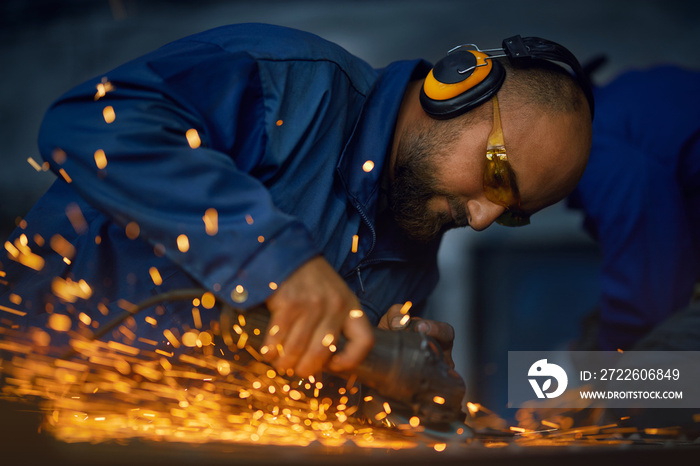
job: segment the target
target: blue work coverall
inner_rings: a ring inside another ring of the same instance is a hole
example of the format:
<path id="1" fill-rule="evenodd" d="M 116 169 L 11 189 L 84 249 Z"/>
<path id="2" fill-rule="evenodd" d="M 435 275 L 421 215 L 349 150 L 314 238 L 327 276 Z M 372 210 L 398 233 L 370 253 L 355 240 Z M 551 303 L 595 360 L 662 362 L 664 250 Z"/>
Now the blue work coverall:
<path id="1" fill-rule="evenodd" d="M 649 69 L 627 72 L 608 84 L 596 90 L 596 117 L 593 123 L 593 145 L 588 165 L 582 179 L 570 198 L 570 205 L 585 212 L 585 226 L 599 242 L 602 254 L 600 319 L 598 345 L 603 350 L 627 349 L 674 313 L 688 306 L 700 274 L 700 73 L 671 66 L 660 66 Z"/>
<path id="2" fill-rule="evenodd" d="M 400 104 L 409 80 L 425 77 L 430 66 L 421 60 L 396 62 L 379 71 L 337 46 L 308 33 L 268 25 L 248 24 L 221 27 L 179 40 L 76 87 L 50 106 L 40 129 L 40 153 L 59 177 L 8 240 L 10 252 L 1 259 L 0 305 L 28 314 L 22 318 L 13 316 L 19 323 L 43 327 L 49 310 L 73 316 L 73 331 L 83 325 L 77 317 L 82 312 L 101 323 L 151 295 L 183 287 L 204 287 L 232 305 L 243 309 L 262 303 L 297 268 L 316 255 L 323 255 L 357 295 L 374 325 L 392 303 L 424 302 L 437 282 L 436 256 L 439 240 L 424 245 L 406 239 L 381 201 L 381 188 Z M 151 309 L 137 316 L 137 334 L 163 343 L 163 329 L 192 325 L 191 303 L 167 303 L 164 316 Z M 58 297 L 52 290 L 57 277 L 75 284 L 83 280 L 90 286 L 90 297 Z M 46 262 L 39 271 L 23 265 L 17 249 L 27 248 Z M 217 231 L 207 230 L 206 213 L 211 226 L 215 209 Z M 143 324 L 146 316 L 157 318 L 157 326 Z M 216 319 L 215 308 L 202 319 Z M 353 237 L 357 237 L 357 252 L 353 252 Z M 155 269 L 163 282 L 153 279 Z"/>

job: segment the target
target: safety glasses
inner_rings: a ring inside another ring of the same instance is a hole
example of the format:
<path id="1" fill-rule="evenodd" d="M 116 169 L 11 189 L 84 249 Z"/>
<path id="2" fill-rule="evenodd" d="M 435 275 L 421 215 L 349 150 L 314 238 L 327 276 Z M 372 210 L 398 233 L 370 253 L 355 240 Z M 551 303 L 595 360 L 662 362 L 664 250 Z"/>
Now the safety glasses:
<path id="1" fill-rule="evenodd" d="M 499 224 L 512 227 L 528 225 L 530 223 L 529 214 L 519 211 L 520 197 L 514 172 L 507 159 L 505 144 L 502 128 L 497 96 L 492 97 L 493 109 L 493 126 L 488 138 L 488 144 L 486 154 L 486 165 L 484 171 L 483 187 L 486 198 L 493 202 L 506 208 L 505 212 L 495 220 Z"/>

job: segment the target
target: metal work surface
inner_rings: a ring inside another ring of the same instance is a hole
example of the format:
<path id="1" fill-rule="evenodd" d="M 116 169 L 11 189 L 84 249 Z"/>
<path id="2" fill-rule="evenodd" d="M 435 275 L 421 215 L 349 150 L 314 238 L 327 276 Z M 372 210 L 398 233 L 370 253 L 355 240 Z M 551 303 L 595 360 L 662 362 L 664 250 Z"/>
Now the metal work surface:
<path id="1" fill-rule="evenodd" d="M 124 442 L 112 441 L 98 444 L 61 442 L 47 434 L 36 432 L 41 420 L 41 414 L 27 406 L 14 403 L 0 402 L 0 408 L 0 439 L 4 462 L 20 464 L 88 465 L 105 464 L 168 464 L 173 465 L 190 464 L 309 465 L 325 464 L 342 465 L 364 464 L 368 465 L 391 464 L 414 465 L 438 464 L 447 465 L 516 465 L 520 466 L 549 464 L 588 465 L 649 464 L 653 463 L 696 464 L 700 454 L 700 445 L 689 440 L 660 440 L 652 444 L 616 444 L 596 446 L 572 443 L 565 446 L 522 446 L 511 440 L 479 438 L 449 443 L 444 451 L 438 452 L 423 443 L 411 448 L 395 450 L 388 448 L 361 448 L 351 442 L 329 448 L 318 443 L 303 447 L 215 443 L 196 444 L 135 440 Z"/>

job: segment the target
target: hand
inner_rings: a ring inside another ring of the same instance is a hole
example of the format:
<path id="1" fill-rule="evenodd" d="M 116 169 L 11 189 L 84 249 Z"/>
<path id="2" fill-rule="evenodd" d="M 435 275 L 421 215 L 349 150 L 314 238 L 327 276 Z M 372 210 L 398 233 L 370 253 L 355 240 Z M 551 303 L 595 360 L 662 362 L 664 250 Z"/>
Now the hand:
<path id="1" fill-rule="evenodd" d="M 418 317 L 412 317 L 401 325 L 404 316 L 401 312 L 402 304 L 394 304 L 389 309 L 381 318 L 378 327 L 383 329 L 395 331 L 409 329 L 425 334 L 435 339 L 441 346 L 443 353 L 443 358 L 450 368 L 454 369 L 455 365 L 451 353 L 455 336 L 454 329 L 450 324 L 443 322 L 429 320 Z"/>
<path id="2" fill-rule="evenodd" d="M 365 358 L 374 343 L 374 335 L 369 321 L 363 313 L 351 312 L 361 310 L 360 302 L 343 280 L 323 257 L 316 257 L 303 265 L 278 287 L 277 291 L 266 301 L 271 317 L 264 343 L 266 359 L 281 371 L 293 370 L 296 375 L 304 377 L 317 373 L 326 365 L 332 371 L 345 371 L 353 369 Z M 337 342 L 341 332 L 347 340 L 343 350 L 335 354 L 329 349 L 330 345 Z"/>

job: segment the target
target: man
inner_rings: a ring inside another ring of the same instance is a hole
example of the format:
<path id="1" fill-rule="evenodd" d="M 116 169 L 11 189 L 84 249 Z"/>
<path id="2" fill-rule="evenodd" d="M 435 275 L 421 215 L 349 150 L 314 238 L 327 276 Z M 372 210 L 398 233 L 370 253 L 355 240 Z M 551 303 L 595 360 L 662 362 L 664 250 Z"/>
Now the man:
<path id="1" fill-rule="evenodd" d="M 156 293 L 196 285 L 212 291 L 220 299 L 242 309 L 265 303 L 271 312 L 270 330 L 265 339 L 265 355 L 277 368 L 305 376 L 326 366 L 333 371 L 351 369 L 365 357 L 373 342 L 371 327 L 384 313 L 387 326 L 408 300 L 420 308 L 437 281 L 436 253 L 443 230 L 465 225 L 481 231 L 509 210 L 527 216 L 563 198 L 574 187 L 584 169 L 589 148 L 591 112 L 582 91 L 569 76 L 537 69 L 509 70 L 497 97 L 458 117 L 439 121 L 427 116 L 419 101 L 420 85 L 431 67 L 419 60 L 398 62 L 378 71 L 334 45 L 307 33 L 266 25 L 237 25 L 208 31 L 165 46 L 67 92 L 47 113 L 38 139 L 41 153 L 59 178 L 9 240 L 11 260 L 2 260 L 7 279 L 1 300 L 27 312 L 24 324 L 42 321 L 46 313 L 88 313 L 92 322 L 105 323 L 113 313 Z M 519 196 L 517 205 L 494 201 L 484 190 L 486 168 L 487 141 L 493 129 L 502 122 L 514 186 L 493 186 Z M 190 306 L 172 304 L 143 314 L 155 326 L 138 319 L 138 336 L 164 343 L 163 330 L 191 324 Z M 429 333 L 449 345 L 453 336 L 447 323 L 425 322 Z M 82 281 L 91 288 L 72 303 L 60 291 Z M 30 254 L 41 256 L 46 263 L 37 272 L 19 263 Z M 328 345 L 342 333 L 349 340 L 343 351 L 333 355 Z M 203 321 L 217 317 L 204 309 Z"/>
<path id="2" fill-rule="evenodd" d="M 697 305 L 665 322 L 674 314 L 690 305 L 700 276 L 700 200 L 697 195 L 700 184 L 700 89 L 699 72 L 670 66 L 659 67 L 626 72 L 607 85 L 595 90 L 597 111 L 590 161 L 583 177 L 569 200 L 570 206 L 584 210 L 586 228 L 599 241 L 603 259 L 601 271 L 601 301 L 594 335 L 586 337 L 594 349 L 654 349 L 699 350 Z"/>

